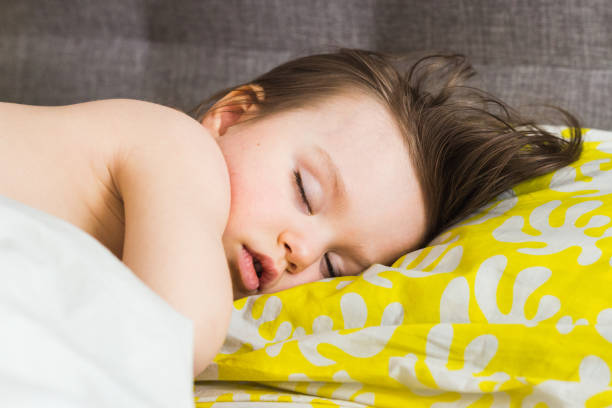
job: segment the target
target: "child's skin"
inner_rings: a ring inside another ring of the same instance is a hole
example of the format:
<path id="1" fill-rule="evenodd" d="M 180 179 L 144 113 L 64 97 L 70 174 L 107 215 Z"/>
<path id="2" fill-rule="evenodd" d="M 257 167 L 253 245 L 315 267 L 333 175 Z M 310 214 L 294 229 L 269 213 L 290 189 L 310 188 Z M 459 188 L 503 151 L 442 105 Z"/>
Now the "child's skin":
<path id="1" fill-rule="evenodd" d="M 372 263 L 388 263 L 417 244 L 423 233 L 425 216 L 420 190 L 399 131 L 388 113 L 375 99 L 353 90 L 305 109 L 276 114 L 256 122 L 243 122 L 247 113 L 256 113 L 257 106 L 245 100 L 236 108 L 209 111 L 201 124 L 175 110 L 149 103 L 129 100 L 109 100 L 59 107 L 38 107 L 0 103 L 0 193 L 70 222 L 99 240 L 147 284 L 177 310 L 194 321 L 194 376 L 210 363 L 224 340 L 233 299 L 253 294 L 273 292 L 330 276 L 327 259 L 338 275 L 356 275 Z M 247 248 L 261 259 L 263 271 L 259 279 Z M 303 196 L 295 177 L 298 172 L 305 193 Z M 333 179 L 333 167 L 338 170 L 338 183 Z"/>

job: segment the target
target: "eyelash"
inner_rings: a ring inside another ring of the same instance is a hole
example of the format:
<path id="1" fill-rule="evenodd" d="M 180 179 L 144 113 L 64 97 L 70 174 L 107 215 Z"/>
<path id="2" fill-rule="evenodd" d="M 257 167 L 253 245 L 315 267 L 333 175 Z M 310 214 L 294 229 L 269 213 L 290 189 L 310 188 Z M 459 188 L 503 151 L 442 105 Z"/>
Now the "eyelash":
<path id="1" fill-rule="evenodd" d="M 328 253 L 325 253 L 324 255 L 324 259 L 326 263 L 327 269 L 330 277 L 332 277 L 332 278 L 340 276 L 340 274 L 334 270 L 333 266 L 330 261 Z"/>
<path id="2" fill-rule="evenodd" d="M 312 215 L 312 210 L 309 202 L 306 196 L 305 191 L 303 187 L 303 183 L 301 177 L 301 175 L 299 171 L 294 171 L 295 181 L 301 195 L 302 200 L 306 206 L 308 211 L 308 215 Z"/>
<path id="3" fill-rule="evenodd" d="M 295 182 L 301 196 L 302 200 L 306 206 L 308 211 L 308 215 L 312 215 L 312 212 L 310 204 L 308 200 L 304 189 L 302 180 L 301 175 L 299 171 L 294 171 Z M 328 272 L 331 277 L 336 277 L 340 274 L 334 270 L 333 266 L 330 261 L 328 253 L 324 253 L 324 258 Z"/>

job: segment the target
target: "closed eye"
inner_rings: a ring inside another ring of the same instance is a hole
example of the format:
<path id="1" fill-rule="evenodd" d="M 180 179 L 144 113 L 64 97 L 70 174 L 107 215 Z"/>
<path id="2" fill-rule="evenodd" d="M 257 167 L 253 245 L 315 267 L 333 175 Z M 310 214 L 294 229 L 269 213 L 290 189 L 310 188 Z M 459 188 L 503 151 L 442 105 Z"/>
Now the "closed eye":
<path id="1" fill-rule="evenodd" d="M 304 189 L 302 180 L 301 175 L 299 171 L 294 171 L 294 175 L 296 184 L 300 193 L 302 200 L 306 206 L 308 211 L 308 215 L 312 215 L 312 210 Z"/>
<path id="2" fill-rule="evenodd" d="M 334 277 L 338 277 L 340 274 L 334 270 L 333 266 L 329 258 L 329 254 L 327 253 L 325 253 L 324 258 L 328 272 L 329 276 L 333 278 Z"/>
<path id="3" fill-rule="evenodd" d="M 299 171 L 293 171 L 296 185 L 301 196 L 303 203 L 306 205 L 309 215 L 312 215 L 312 209 L 311 207 L 303 185 L 301 174 Z M 324 259 L 325 263 L 329 278 L 330 277 L 337 277 L 341 274 L 335 270 L 330 260 L 328 253 L 324 253 Z"/>

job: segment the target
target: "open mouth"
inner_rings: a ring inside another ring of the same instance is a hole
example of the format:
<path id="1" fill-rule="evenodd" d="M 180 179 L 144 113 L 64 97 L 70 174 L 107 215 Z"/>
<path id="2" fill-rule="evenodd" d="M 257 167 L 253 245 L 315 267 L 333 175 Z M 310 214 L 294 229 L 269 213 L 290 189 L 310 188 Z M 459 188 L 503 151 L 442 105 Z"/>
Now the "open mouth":
<path id="1" fill-rule="evenodd" d="M 258 278 L 261 278 L 263 273 L 263 268 L 260 261 L 255 257 L 253 257 L 253 264 Z"/>
<path id="2" fill-rule="evenodd" d="M 251 291 L 264 289 L 274 282 L 279 275 L 275 267 L 274 262 L 271 258 L 263 254 L 258 253 L 243 245 L 240 260 L 240 268 L 244 285 L 247 290 Z"/>

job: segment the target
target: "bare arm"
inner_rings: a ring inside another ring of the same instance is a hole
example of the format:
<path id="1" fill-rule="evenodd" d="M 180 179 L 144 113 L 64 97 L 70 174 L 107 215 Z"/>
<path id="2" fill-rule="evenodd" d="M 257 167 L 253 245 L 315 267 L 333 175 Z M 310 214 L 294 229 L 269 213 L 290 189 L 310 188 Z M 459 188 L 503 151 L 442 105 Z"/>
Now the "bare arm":
<path id="1" fill-rule="evenodd" d="M 194 324 L 194 375 L 198 374 L 210 363 L 222 344 L 228 327 L 231 310 L 232 296 L 231 281 L 221 239 L 229 211 L 229 179 L 223 157 L 216 143 L 201 125 L 185 115 L 165 108 L 153 107 L 152 112 L 134 120 L 145 120 L 142 137 L 123 152 L 117 162 L 117 182 L 125 207 L 125 230 L 123 261 L 129 268 L 179 312 L 191 319 Z"/>

